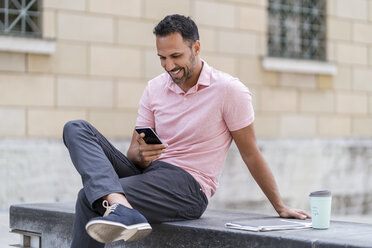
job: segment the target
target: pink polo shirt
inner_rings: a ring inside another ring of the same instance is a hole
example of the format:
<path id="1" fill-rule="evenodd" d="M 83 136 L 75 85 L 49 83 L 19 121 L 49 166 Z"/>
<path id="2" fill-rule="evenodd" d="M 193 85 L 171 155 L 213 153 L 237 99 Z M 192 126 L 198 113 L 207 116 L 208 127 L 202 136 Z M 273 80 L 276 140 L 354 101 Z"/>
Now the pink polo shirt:
<path id="1" fill-rule="evenodd" d="M 238 79 L 211 67 L 203 60 L 204 64 L 197 84 L 186 93 L 172 81 L 171 77 L 166 72 L 149 81 L 141 99 L 136 126 L 141 127 L 149 126 L 155 129 L 160 139 L 169 145 L 165 151 L 158 159 L 182 168 L 191 174 L 201 186 L 208 199 L 215 193 L 226 156 L 232 141 L 231 131 L 235 131 L 250 125 L 254 120 L 254 113 L 251 101 L 251 95 L 247 87 L 242 84 Z"/>

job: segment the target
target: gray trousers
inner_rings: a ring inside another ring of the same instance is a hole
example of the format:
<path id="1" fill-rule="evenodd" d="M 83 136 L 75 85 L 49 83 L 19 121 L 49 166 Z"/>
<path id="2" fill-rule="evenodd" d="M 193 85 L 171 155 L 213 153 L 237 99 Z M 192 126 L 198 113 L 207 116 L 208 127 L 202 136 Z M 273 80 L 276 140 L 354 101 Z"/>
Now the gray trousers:
<path id="1" fill-rule="evenodd" d="M 76 248 L 90 247 L 88 248 L 103 247 L 105 245 L 92 239 L 85 231 L 85 225 L 92 217 L 103 216 L 102 197 L 110 193 L 123 193 L 131 205 L 145 216 L 150 223 L 159 223 L 167 221 L 194 219 L 199 218 L 206 209 L 208 201 L 199 184 L 188 172 L 174 165 L 160 161 L 154 161 L 145 169 L 138 168 L 123 154 L 110 144 L 108 140 L 86 121 L 77 120 L 66 123 L 63 132 L 63 140 L 69 151 L 72 162 L 81 176 L 83 185 L 77 197 L 71 247 Z"/>

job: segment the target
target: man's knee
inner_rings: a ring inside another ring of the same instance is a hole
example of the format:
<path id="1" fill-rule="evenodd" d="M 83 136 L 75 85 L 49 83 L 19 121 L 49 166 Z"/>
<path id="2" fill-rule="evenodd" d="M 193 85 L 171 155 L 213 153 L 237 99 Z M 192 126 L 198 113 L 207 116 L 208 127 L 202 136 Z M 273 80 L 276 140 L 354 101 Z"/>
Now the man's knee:
<path id="1" fill-rule="evenodd" d="M 77 132 L 82 129 L 82 127 L 89 125 L 88 124 L 88 122 L 84 120 L 71 120 L 73 121 L 69 121 L 64 125 L 63 132 L 63 139 L 66 146 L 67 139 L 68 140 L 70 140 L 70 137 L 76 137 Z"/>
<path id="2" fill-rule="evenodd" d="M 76 129 L 80 127 L 85 126 L 89 123 L 88 122 L 84 120 L 70 120 L 72 121 L 68 121 L 64 126 L 63 130 L 63 134 L 67 134 Z"/>

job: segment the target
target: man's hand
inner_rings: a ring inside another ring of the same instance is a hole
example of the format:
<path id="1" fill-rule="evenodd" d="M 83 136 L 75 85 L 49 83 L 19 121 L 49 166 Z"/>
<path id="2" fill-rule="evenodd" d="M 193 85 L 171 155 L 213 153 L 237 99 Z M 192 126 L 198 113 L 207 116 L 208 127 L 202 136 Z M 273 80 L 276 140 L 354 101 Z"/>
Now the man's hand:
<path id="1" fill-rule="evenodd" d="M 278 211 L 278 215 L 279 213 L 280 217 L 287 218 L 295 218 L 305 220 L 303 219 L 311 218 L 311 215 L 306 212 L 306 211 L 299 209 L 292 208 L 285 206 L 279 210 Z"/>
<path id="2" fill-rule="evenodd" d="M 167 144 L 148 144 L 142 139 L 146 136 L 144 135 L 146 134 L 142 133 L 137 137 L 138 148 L 139 160 L 137 164 L 138 165 L 142 168 L 146 168 L 151 162 L 159 157 L 165 150 L 168 146 Z"/>

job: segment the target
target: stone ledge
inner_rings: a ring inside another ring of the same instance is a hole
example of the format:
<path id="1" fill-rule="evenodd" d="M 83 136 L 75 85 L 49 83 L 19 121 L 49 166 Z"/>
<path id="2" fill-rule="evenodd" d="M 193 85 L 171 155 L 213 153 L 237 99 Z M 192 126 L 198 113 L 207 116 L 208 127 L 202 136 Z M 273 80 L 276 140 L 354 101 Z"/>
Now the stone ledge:
<path id="1" fill-rule="evenodd" d="M 309 74 L 318 74 L 333 75 L 337 74 L 337 66 L 333 63 L 329 62 L 315 61 L 308 60 L 290 59 L 285 58 L 265 57 L 262 61 L 262 65 L 265 70 L 284 72 L 300 73 Z"/>
<path id="2" fill-rule="evenodd" d="M 154 225 L 152 234 L 142 240 L 132 243 L 116 242 L 105 246 L 110 248 L 123 247 L 243 247 L 281 247 L 291 248 L 304 247 L 315 248 L 330 247 L 334 248 L 341 247 L 358 247 L 363 248 L 371 247 L 372 241 L 372 225 L 346 222 L 340 222 L 332 221 L 330 230 L 318 230 L 310 229 L 281 231 L 257 233 L 253 232 L 226 229 L 223 225 L 227 222 L 245 219 L 254 219 L 268 217 L 264 215 L 231 211 L 208 210 L 201 219 L 189 221 L 175 222 L 170 222 Z M 43 247 L 69 247 L 71 240 L 71 235 L 74 212 L 74 203 L 50 203 L 48 204 L 31 204 L 13 205 L 10 209 L 10 228 L 30 232 L 41 234 Z"/>
<path id="3" fill-rule="evenodd" d="M 0 36 L 0 51 L 14 52 L 23 53 L 42 54 L 49 55 L 54 53 L 55 51 L 55 40 L 49 39 L 43 39 L 31 38 L 11 36 Z"/>

